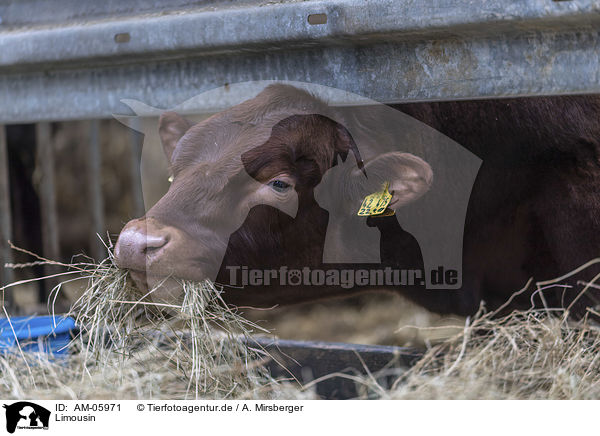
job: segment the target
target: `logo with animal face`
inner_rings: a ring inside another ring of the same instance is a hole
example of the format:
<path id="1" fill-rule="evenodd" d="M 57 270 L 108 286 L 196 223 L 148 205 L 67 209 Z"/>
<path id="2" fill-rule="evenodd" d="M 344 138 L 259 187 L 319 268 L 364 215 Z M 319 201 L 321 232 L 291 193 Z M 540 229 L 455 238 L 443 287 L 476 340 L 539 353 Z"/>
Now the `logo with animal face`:
<path id="1" fill-rule="evenodd" d="M 32 402 L 21 401 L 8 405 L 4 404 L 6 419 L 6 428 L 9 433 L 14 433 L 16 429 L 48 429 L 51 412 L 45 408 Z"/>
<path id="2" fill-rule="evenodd" d="M 303 89 L 286 84 L 274 84 L 227 109 L 193 120 L 176 112 L 163 112 L 129 101 L 138 115 L 158 117 L 158 129 L 142 128 L 149 142 L 156 130 L 168 164 L 163 178 L 173 180 L 166 193 L 149 208 L 145 216 L 126 223 L 115 246 L 115 258 L 119 266 L 129 269 L 138 288 L 157 302 L 172 302 L 181 298 L 180 279 L 199 281 L 207 278 L 225 286 L 224 298 L 232 304 L 264 306 L 297 302 L 349 292 L 337 286 L 301 287 L 295 279 L 283 286 L 275 280 L 256 289 L 238 289 L 228 282 L 230 268 L 267 271 L 282 268 L 292 270 L 390 268 L 396 271 L 421 270 L 415 289 L 460 289 L 462 264 L 462 238 L 468 200 L 481 161 L 465 149 L 429 127 L 389 107 L 366 101 L 364 106 L 335 107 Z M 377 213 L 358 213 L 365 201 L 370 198 L 386 198 Z M 147 178 L 156 179 L 158 172 L 155 168 L 146 168 Z M 192 103 L 177 109 L 185 113 Z M 215 95 L 198 97 L 214 101 Z M 444 270 L 452 280 L 444 281 Z"/>

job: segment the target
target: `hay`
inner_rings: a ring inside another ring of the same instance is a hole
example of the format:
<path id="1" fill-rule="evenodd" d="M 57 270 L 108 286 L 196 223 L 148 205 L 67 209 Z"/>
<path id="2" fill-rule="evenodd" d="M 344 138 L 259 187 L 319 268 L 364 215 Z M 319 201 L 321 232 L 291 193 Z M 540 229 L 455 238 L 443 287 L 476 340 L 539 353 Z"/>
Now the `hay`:
<path id="1" fill-rule="evenodd" d="M 221 297 L 221 290 L 208 281 L 201 283 L 180 282 L 185 295 L 181 306 L 153 304 L 147 297 L 151 292 L 132 300 L 139 293 L 130 282 L 127 272 L 116 267 L 111 256 L 98 265 L 86 264 L 61 265 L 78 271 L 88 283 L 87 290 L 73 306 L 71 313 L 81 331 L 70 345 L 70 355 L 66 357 L 49 357 L 42 353 L 11 353 L 0 356 L 0 365 L 5 369 L 0 377 L 0 396 L 5 398 L 138 399 L 250 399 L 254 398 L 291 399 L 315 397 L 313 392 L 293 389 L 283 380 L 273 379 L 263 365 L 270 357 L 264 350 L 247 346 L 246 338 L 258 332 L 268 333 L 244 318 L 225 304 Z M 60 284 L 53 292 L 54 297 L 60 290 Z"/>
<path id="2" fill-rule="evenodd" d="M 249 348 L 244 340 L 249 336 L 264 331 L 227 306 L 221 298 L 221 289 L 207 281 L 200 284 L 181 282 L 185 297 L 180 306 L 158 305 L 147 300 L 148 295 L 137 295 L 125 271 L 118 269 L 110 257 L 99 265 L 84 263 L 62 266 L 70 269 L 65 275 L 76 274 L 88 282 L 87 290 L 74 306 L 72 312 L 82 330 L 71 344 L 71 355 L 53 358 L 43 354 L 18 352 L 0 355 L 0 394 L 3 398 L 72 399 L 188 399 L 200 398 L 221 399 L 303 399 L 316 397 L 312 388 L 301 390 L 282 380 L 274 380 L 262 364 L 270 358 L 264 350 Z M 394 382 L 384 388 L 378 382 L 378 374 L 352 377 L 362 398 L 403 399 L 600 399 L 600 328 L 592 319 L 570 320 L 568 310 L 537 309 L 518 311 L 498 319 L 498 312 L 486 313 L 483 309 L 472 319 L 468 319 L 459 334 L 428 349 L 420 360 L 410 369 L 387 369 Z M 596 285 L 585 283 L 587 289 Z"/>
<path id="3" fill-rule="evenodd" d="M 359 383 L 359 389 L 364 397 L 387 399 L 600 399 L 600 327 L 588 318 L 575 322 L 570 320 L 564 310 L 538 310 L 516 311 L 500 319 L 494 318 L 495 313 L 485 313 L 482 309 L 472 321 L 468 319 L 461 333 L 450 339 L 430 348 L 412 368 L 399 372 L 392 386 L 385 390 L 371 377 L 365 377 Z"/>

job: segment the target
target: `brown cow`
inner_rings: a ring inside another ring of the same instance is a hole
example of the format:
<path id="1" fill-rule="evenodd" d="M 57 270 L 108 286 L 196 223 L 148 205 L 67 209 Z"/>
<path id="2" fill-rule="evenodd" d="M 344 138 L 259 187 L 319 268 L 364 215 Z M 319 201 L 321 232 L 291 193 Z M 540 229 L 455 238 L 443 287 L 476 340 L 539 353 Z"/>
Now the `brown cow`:
<path id="1" fill-rule="evenodd" d="M 438 104 L 404 106 L 400 108 L 460 142 L 485 159 L 473 192 L 466 223 L 464 251 L 464 277 L 461 290 L 426 290 L 422 249 L 417 239 L 399 225 L 395 216 L 360 218 L 355 213 L 366 194 L 378 191 L 387 180 L 392 198 L 388 208 L 398 211 L 425 196 L 435 181 L 435 172 L 425 159 L 402 151 L 375 152 L 379 139 L 370 147 L 358 147 L 336 111 L 302 90 L 278 84 L 267 88 L 258 96 L 195 125 L 174 113 L 164 113 L 158 129 L 175 179 L 166 195 L 142 218 L 126 224 L 114 249 L 118 265 L 129 269 L 140 290 L 152 289 L 153 299 L 170 301 L 181 297 L 177 279 L 201 280 L 207 277 L 225 285 L 224 299 L 232 304 L 264 307 L 343 295 L 374 288 L 399 291 L 428 308 L 439 312 L 472 313 L 483 299 L 493 308 L 501 305 L 513 291 L 521 287 L 531 275 L 546 279 L 596 255 L 599 223 L 593 212 L 599 208 L 594 188 L 598 184 L 597 123 L 580 121 L 591 117 L 578 112 L 571 116 L 578 122 L 562 128 L 563 134 L 552 136 L 559 124 L 538 126 L 550 114 L 556 114 L 556 103 L 527 104 L 523 110 L 513 109 L 487 137 L 484 119 L 489 124 L 485 110 Z M 392 285 L 365 281 L 344 286 L 327 276 L 312 276 L 311 286 L 296 286 L 302 279 L 281 282 L 274 276 L 241 288 L 232 286 L 232 275 L 254 270 L 280 272 L 317 270 L 338 271 L 338 279 L 349 271 L 370 271 L 375 256 L 378 268 L 409 271 Z M 597 101 L 562 98 L 560 108 L 570 114 L 584 104 L 600 114 Z M 580 253 L 564 235 L 591 235 Z M 531 293 L 515 298 L 512 307 L 528 306 Z M 380 240 L 373 252 L 364 252 L 356 241 L 369 241 L 367 251 L 373 248 L 373 234 Z M 350 232 L 341 230 L 332 222 L 348 222 Z M 553 305 L 562 304 L 560 293 L 546 301 Z M 551 204 L 559 204 L 562 208 L 545 217 Z M 374 138 L 383 132 L 365 131 L 361 136 Z M 327 247 L 332 247 L 336 264 L 328 260 Z M 572 255 L 567 261 L 561 261 L 563 248 Z M 340 198 L 345 200 L 336 210 L 330 205 Z M 567 218 L 576 219 L 582 230 L 574 228 Z M 519 149 L 523 143 L 531 147 L 526 151 Z M 553 192 L 561 192 L 560 200 L 553 197 Z M 575 209 L 584 215 L 572 217 Z M 370 118 L 378 118 L 376 108 Z M 369 124 L 365 119 L 355 124 Z"/>

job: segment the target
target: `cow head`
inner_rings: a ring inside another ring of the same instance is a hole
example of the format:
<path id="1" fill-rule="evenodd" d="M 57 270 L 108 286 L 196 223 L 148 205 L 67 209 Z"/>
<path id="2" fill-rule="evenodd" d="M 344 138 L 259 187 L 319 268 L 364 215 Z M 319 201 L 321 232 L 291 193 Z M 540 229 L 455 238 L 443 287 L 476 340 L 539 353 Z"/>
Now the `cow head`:
<path id="1" fill-rule="evenodd" d="M 339 162 L 355 162 L 350 179 L 334 181 L 331 172 L 327 178 L 329 194 L 320 197 L 339 198 L 331 189 L 341 189 L 340 195 L 351 196 L 352 204 L 346 203 L 349 214 L 355 214 L 363 191 L 369 189 L 358 147 L 345 127 L 328 115 L 330 108 L 309 94 L 287 85 L 275 85 L 267 88 L 256 97 L 193 125 L 178 114 L 169 112 L 162 115 L 159 122 L 159 133 L 173 178 L 170 189 L 142 218 L 129 222 L 123 229 L 115 247 L 115 258 L 119 266 L 130 269 L 132 277 L 142 291 L 150 290 L 153 300 L 171 302 L 179 298 L 181 289 L 176 279 L 199 281 L 207 278 L 226 283 L 225 265 L 234 265 L 263 268 L 316 266 L 322 264 L 329 214 L 316 202 L 314 192 L 327 172 Z M 431 182 L 431 170 L 425 162 L 415 156 L 399 153 L 388 153 L 365 163 L 368 174 L 373 171 L 372 183 L 383 177 L 392 181 L 391 189 L 395 190 L 391 206 L 398 207 L 425 192 Z M 309 293 L 290 299 L 281 294 L 282 290 L 266 290 L 255 295 L 236 291 L 226 292 L 225 296 L 244 295 L 234 301 L 263 306 L 315 297 Z"/>

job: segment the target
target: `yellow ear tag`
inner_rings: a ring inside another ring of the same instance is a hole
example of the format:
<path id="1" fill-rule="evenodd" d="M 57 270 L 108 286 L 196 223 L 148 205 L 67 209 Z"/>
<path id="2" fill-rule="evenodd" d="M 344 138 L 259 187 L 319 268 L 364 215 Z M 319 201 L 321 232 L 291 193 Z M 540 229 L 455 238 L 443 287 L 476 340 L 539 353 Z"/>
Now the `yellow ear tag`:
<path id="1" fill-rule="evenodd" d="M 389 182 L 386 181 L 381 191 L 366 196 L 361 205 L 357 215 L 360 216 L 389 216 L 394 214 L 393 210 L 387 208 L 393 196 L 389 192 Z"/>
<path id="2" fill-rule="evenodd" d="M 171 183 L 173 182 L 174 178 L 172 175 L 168 178 L 168 182 Z"/>

